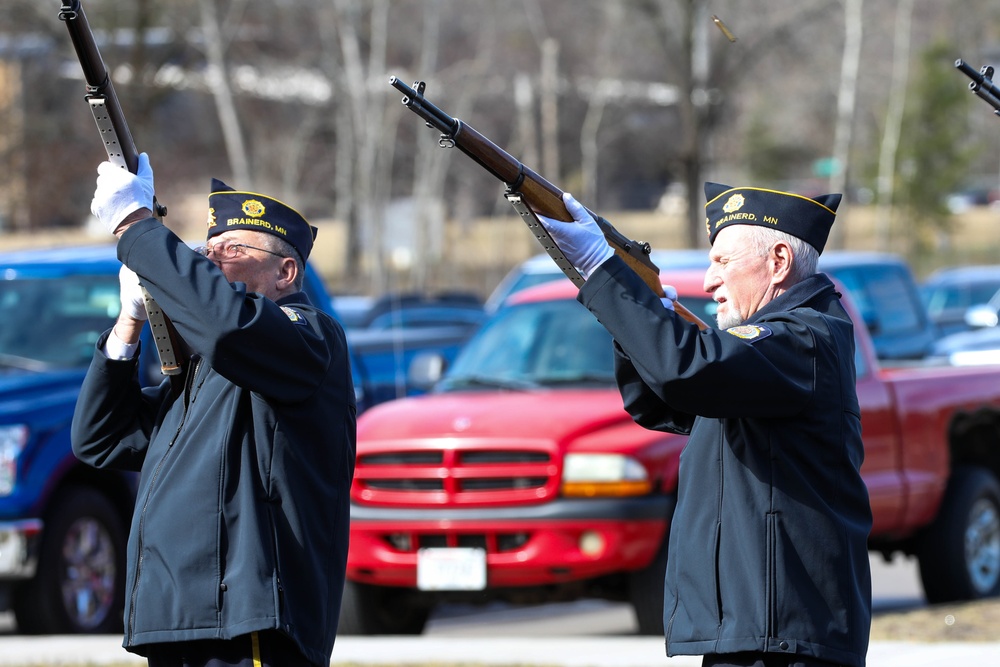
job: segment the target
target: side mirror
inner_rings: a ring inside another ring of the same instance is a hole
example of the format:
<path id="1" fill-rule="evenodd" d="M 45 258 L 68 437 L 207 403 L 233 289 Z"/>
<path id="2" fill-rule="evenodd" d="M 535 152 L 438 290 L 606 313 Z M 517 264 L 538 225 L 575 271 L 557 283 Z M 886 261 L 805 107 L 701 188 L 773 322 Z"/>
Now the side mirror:
<path id="1" fill-rule="evenodd" d="M 877 336 L 880 332 L 881 327 L 879 322 L 878 317 L 875 313 L 868 312 L 862 314 L 863 321 L 868 331 L 871 336 Z"/>
<path id="2" fill-rule="evenodd" d="M 447 361 L 440 353 L 425 351 L 415 355 L 411 361 L 407 371 L 407 383 L 411 388 L 423 391 L 427 391 L 442 378 L 447 366 Z"/>
<path id="3" fill-rule="evenodd" d="M 998 311 L 991 306 L 984 304 L 973 306 L 966 310 L 964 318 L 966 324 L 971 327 L 976 328 L 986 328 L 998 326 Z"/>

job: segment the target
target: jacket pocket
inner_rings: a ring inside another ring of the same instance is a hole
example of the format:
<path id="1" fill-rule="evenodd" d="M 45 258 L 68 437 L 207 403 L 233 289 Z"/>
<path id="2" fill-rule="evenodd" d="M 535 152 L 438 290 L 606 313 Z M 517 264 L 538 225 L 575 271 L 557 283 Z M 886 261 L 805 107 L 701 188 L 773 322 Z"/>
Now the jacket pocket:
<path id="1" fill-rule="evenodd" d="M 713 551 L 714 559 L 714 578 L 716 609 L 717 627 L 722 627 L 724 615 L 722 596 L 722 585 L 721 543 L 722 523 L 717 521 L 714 538 L 714 547 Z"/>
<path id="2" fill-rule="evenodd" d="M 766 517 L 766 553 L 765 576 L 765 631 L 768 638 L 774 638 L 777 624 L 778 592 L 777 578 L 778 572 L 778 536 L 779 512 L 769 512 Z"/>

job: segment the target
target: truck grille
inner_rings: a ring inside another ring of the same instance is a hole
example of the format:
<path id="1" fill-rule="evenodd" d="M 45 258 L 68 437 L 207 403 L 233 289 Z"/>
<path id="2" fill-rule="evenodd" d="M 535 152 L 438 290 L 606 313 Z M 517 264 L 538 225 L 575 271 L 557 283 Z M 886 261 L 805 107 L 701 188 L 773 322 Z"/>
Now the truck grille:
<path id="1" fill-rule="evenodd" d="M 356 501 L 368 504 L 395 504 L 435 506 L 450 505 L 495 505 L 542 501 L 554 495 L 558 488 L 558 472 L 551 453 L 541 449 L 523 449 L 472 448 L 468 449 L 427 449 L 404 451 L 382 451 L 358 454 L 351 497 Z"/>
<path id="2" fill-rule="evenodd" d="M 444 548 L 467 547 L 484 549 L 488 553 L 503 553 L 518 550 L 526 544 L 530 536 L 529 532 L 501 533 L 476 533 L 466 534 L 453 531 L 446 534 L 398 532 L 387 535 L 383 538 L 388 546 L 399 552 L 415 552 L 422 548 Z"/>

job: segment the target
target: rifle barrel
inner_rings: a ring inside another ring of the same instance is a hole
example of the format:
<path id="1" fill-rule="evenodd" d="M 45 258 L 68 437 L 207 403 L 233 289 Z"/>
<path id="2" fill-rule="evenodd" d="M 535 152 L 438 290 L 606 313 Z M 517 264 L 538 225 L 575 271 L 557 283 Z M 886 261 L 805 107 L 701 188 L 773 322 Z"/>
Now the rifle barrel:
<path id="1" fill-rule="evenodd" d="M 983 75 L 978 71 L 962 59 L 957 59 L 955 62 L 955 67 L 970 78 L 977 82 L 981 82 Z"/>
<path id="2" fill-rule="evenodd" d="M 404 94 L 403 104 L 425 120 L 428 125 L 444 133 L 438 144 L 443 147 L 456 147 L 507 186 L 508 198 L 535 233 L 536 238 L 564 271 L 569 263 L 556 247 L 556 255 L 550 250 L 557 245 L 546 230 L 528 220 L 541 216 L 567 222 L 573 221 L 563 202 L 563 191 L 536 173 L 470 126 L 442 111 L 423 97 L 425 82 L 417 82 L 413 89 L 395 76 L 390 76 L 389 84 Z M 619 232 L 607 221 L 588 209 L 610 244 L 623 259 L 643 280 L 657 296 L 664 297 L 663 289 L 659 279 L 659 270 L 649 257 L 650 251 L 649 244 L 632 241 Z M 675 303 L 675 310 L 685 319 L 704 329 L 708 326 L 679 303 Z"/>
<path id="3" fill-rule="evenodd" d="M 414 111 L 433 127 L 453 137 L 458 129 L 459 122 L 455 119 L 424 98 L 423 94 L 424 82 L 416 82 L 416 90 L 405 83 L 395 76 L 390 76 L 390 84 L 404 94 L 403 104 Z"/>
<path id="4" fill-rule="evenodd" d="M 972 80 L 969 84 L 969 89 L 993 107 L 997 115 L 1000 115 L 1000 87 L 994 84 L 991 78 L 993 74 L 993 68 L 989 66 L 984 66 L 981 70 L 977 71 L 962 59 L 955 60 L 955 67 Z"/>
<path id="5" fill-rule="evenodd" d="M 108 72 L 94 40 L 92 31 L 82 6 L 79 0 L 64 0 L 58 17 L 66 23 L 73 44 L 81 64 L 87 85 L 92 88 L 100 88 L 108 78 Z"/>
<path id="6" fill-rule="evenodd" d="M 106 140 L 106 148 L 111 148 L 116 144 L 121 150 L 121 158 L 130 172 L 136 173 L 138 166 L 138 153 L 108 71 L 101 56 L 80 0 L 63 0 L 59 17 L 66 25 L 79 60 L 87 86 L 87 93 L 85 97 L 88 101 L 98 99 L 103 100 L 103 107 L 115 136 Z M 109 159 L 114 160 L 112 149 L 109 153 Z"/>
<path id="7" fill-rule="evenodd" d="M 109 161 L 119 166 L 123 166 L 133 174 L 137 172 L 139 156 L 109 75 L 99 51 L 88 21 L 79 0 L 63 0 L 58 16 L 66 25 L 87 83 L 85 96 L 102 137 Z M 150 325 L 161 364 L 161 372 L 165 375 L 178 376 L 182 371 L 182 364 L 177 355 L 182 349 L 182 342 L 171 322 L 158 306 L 146 288 L 142 286 Z M 161 218 L 166 214 L 166 208 L 159 204 L 154 197 L 152 202 L 154 213 Z"/>

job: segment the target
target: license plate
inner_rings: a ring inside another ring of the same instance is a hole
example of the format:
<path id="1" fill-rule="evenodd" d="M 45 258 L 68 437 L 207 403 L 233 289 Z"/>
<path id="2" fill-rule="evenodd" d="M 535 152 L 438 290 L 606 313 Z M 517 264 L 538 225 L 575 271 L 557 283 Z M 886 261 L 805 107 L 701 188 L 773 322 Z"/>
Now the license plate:
<path id="1" fill-rule="evenodd" d="M 422 548 L 417 551 L 417 585 L 419 590 L 484 590 L 486 586 L 486 550 L 478 548 Z"/>

